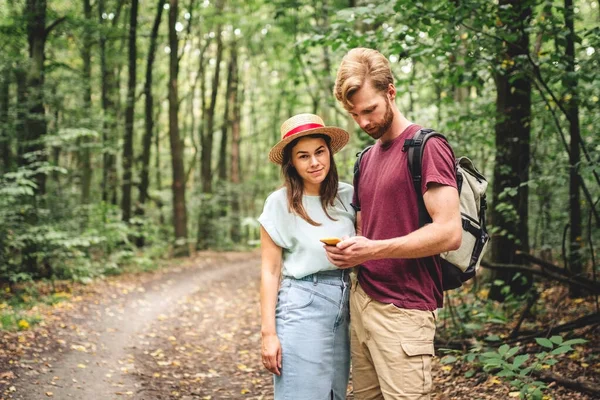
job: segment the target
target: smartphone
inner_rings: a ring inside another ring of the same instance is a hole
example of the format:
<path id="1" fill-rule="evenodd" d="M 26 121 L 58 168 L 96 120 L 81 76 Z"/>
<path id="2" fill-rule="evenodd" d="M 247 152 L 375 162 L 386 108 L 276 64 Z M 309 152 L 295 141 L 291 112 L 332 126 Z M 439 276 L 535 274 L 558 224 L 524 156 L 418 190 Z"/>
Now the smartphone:
<path id="1" fill-rule="evenodd" d="M 320 241 L 327 245 L 335 246 L 337 243 L 341 242 L 341 239 L 334 237 L 327 237 L 329 238 L 324 238 L 320 239 Z"/>

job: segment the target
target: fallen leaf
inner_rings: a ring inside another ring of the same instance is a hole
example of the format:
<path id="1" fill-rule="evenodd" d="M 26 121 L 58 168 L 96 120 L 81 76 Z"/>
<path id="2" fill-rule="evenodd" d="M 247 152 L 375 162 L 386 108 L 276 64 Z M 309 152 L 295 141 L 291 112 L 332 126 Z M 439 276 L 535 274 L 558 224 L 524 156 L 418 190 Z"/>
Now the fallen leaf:
<path id="1" fill-rule="evenodd" d="M 87 354 L 87 350 L 84 346 L 80 345 L 71 345 L 71 349 L 76 350 L 82 352 L 86 352 Z"/>
<path id="2" fill-rule="evenodd" d="M 6 371 L 8 372 L 4 372 L 0 373 L 0 379 L 14 379 L 15 377 L 14 373 L 11 371 Z"/>

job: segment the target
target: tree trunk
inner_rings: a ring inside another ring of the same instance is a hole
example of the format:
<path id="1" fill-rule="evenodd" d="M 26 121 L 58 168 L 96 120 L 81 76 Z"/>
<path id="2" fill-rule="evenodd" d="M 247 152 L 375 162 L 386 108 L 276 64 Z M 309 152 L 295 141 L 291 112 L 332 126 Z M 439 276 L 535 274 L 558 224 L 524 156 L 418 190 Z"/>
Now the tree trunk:
<path id="1" fill-rule="evenodd" d="M 218 212 L 218 217 L 222 218 L 226 217 L 228 213 L 229 199 L 231 195 L 231 186 L 223 183 L 227 182 L 228 167 L 229 164 L 227 155 L 229 138 L 228 133 L 232 124 L 231 120 L 232 98 L 232 87 L 233 71 L 236 66 L 236 45 L 234 41 L 231 45 L 231 58 L 228 66 L 226 87 L 225 96 L 225 103 L 221 133 L 221 139 L 219 149 L 218 176 L 222 186 L 217 188 L 218 192 L 217 195 L 219 207 Z M 224 229 L 219 231 L 219 235 L 228 236 L 231 230 L 229 224 L 225 223 Z M 222 222 L 219 226 L 223 226 Z"/>
<path id="2" fill-rule="evenodd" d="M 162 178 L 161 169 L 160 146 L 160 136 L 157 130 L 155 137 L 155 168 L 156 174 L 155 179 L 156 183 L 155 185 L 157 190 L 160 191 L 162 190 Z M 160 120 L 161 109 L 159 106 L 156 115 L 155 120 L 158 121 Z M 163 223 L 161 220 L 161 224 Z M 162 218 L 162 212 L 161 215 Z"/>
<path id="3" fill-rule="evenodd" d="M 335 99 L 331 95 L 333 92 L 335 82 L 332 74 L 331 59 L 329 52 L 329 46 L 322 46 L 323 56 L 323 79 L 323 89 L 322 94 L 324 101 L 321 107 L 321 117 L 328 123 L 333 123 L 332 118 L 333 118 L 332 111 L 335 107 Z M 317 23 L 320 33 L 326 35 L 330 30 L 329 15 L 331 11 L 331 5 L 329 5 L 327 0 L 322 0 L 321 2 L 320 13 L 321 21 Z M 316 21 L 320 21 L 318 17 Z"/>
<path id="4" fill-rule="evenodd" d="M 200 135 L 196 137 L 197 115 L 195 111 L 196 107 L 196 91 L 198 84 L 198 82 L 204 79 L 204 54 L 209 42 L 207 39 L 203 46 L 201 40 L 200 42 L 198 69 L 193 79 L 190 72 L 190 79 L 194 81 L 191 86 L 188 104 L 189 109 L 188 113 L 190 120 L 190 127 L 189 129 L 191 142 L 194 149 L 194 153 L 186 173 L 186 182 L 188 182 L 192 173 L 194 173 L 194 181 L 199 183 L 201 182 L 200 171 L 201 169 L 198 163 L 200 150 Z M 203 121 L 202 117 L 204 113 L 204 87 L 201 83 L 201 106 L 200 127 L 199 132 L 203 132 Z M 198 37 L 201 37 L 201 33 L 197 32 Z"/>
<path id="5" fill-rule="evenodd" d="M 132 168 L 134 155 L 133 149 L 135 97 L 136 79 L 137 53 L 136 38 L 138 7 L 138 0 L 132 0 L 130 13 L 129 36 L 129 44 L 128 87 L 125 118 L 125 131 L 123 147 L 123 155 L 122 166 L 123 170 L 121 206 L 122 212 L 122 220 L 128 223 L 131 217 Z"/>
<path id="6" fill-rule="evenodd" d="M 208 48 L 210 44 L 210 38 L 207 38 L 205 44 L 201 50 L 199 56 L 198 78 L 200 81 L 200 95 L 201 121 L 199 125 L 198 132 L 198 137 L 202 147 L 203 138 L 206 126 L 206 79 L 206 68 L 205 53 Z M 202 181 L 202 160 L 200 156 L 199 165 L 197 169 L 198 172 L 197 177 L 197 181 L 200 182 Z"/>
<path id="7" fill-rule="evenodd" d="M 565 23 L 569 33 L 566 37 L 566 47 L 565 52 L 567 65 L 565 77 L 563 81 L 564 85 L 571 97 L 565 105 L 569 122 L 570 140 L 569 162 L 570 166 L 569 202 L 570 222 L 569 259 L 569 269 L 574 276 L 578 276 L 583 272 L 582 257 L 582 230 L 581 209 L 578 168 L 580 160 L 580 149 L 579 145 L 581 140 L 579 121 L 578 79 L 575 70 L 575 41 L 574 18 L 574 6 L 572 0 L 565 0 Z M 578 286 L 570 285 L 570 297 L 578 297 L 583 294 Z"/>
<path id="8" fill-rule="evenodd" d="M 225 99 L 226 99 L 223 117 L 221 140 L 219 151 L 218 173 L 219 179 L 223 182 L 227 180 L 227 168 L 228 164 L 227 155 L 228 131 L 232 123 L 230 110 L 232 107 L 232 83 L 234 71 L 236 67 L 236 52 L 235 43 L 233 43 L 231 49 L 231 58 L 228 66 Z"/>
<path id="9" fill-rule="evenodd" d="M 116 160 L 115 154 L 117 150 L 115 135 L 117 128 L 118 102 L 118 87 L 114 69 L 113 62 L 109 62 L 108 55 L 111 54 L 111 48 L 107 38 L 110 28 L 105 25 L 105 0 L 98 0 L 98 9 L 99 25 L 102 27 L 99 41 L 100 55 L 101 81 L 101 101 L 103 112 L 103 124 L 102 131 L 103 155 L 102 198 L 103 202 L 109 202 L 115 205 L 117 204 L 117 183 Z M 119 0 L 114 19 L 112 21 L 112 29 L 116 26 L 123 6 L 124 0 Z"/>
<path id="10" fill-rule="evenodd" d="M 178 120 L 178 109 L 179 105 L 178 90 L 178 39 L 175 27 L 177 21 L 178 11 L 178 0 L 170 0 L 169 19 L 169 45 L 171 50 L 169 55 L 170 63 L 169 98 L 169 125 L 173 181 L 172 187 L 173 197 L 174 227 L 176 240 L 174 248 L 174 256 L 183 256 L 189 254 L 189 249 L 187 245 L 187 219 L 185 199 L 185 175 L 183 159 L 183 148 L 182 143 L 179 137 Z"/>
<path id="11" fill-rule="evenodd" d="M 507 36 L 515 36 L 514 42 L 506 42 L 499 54 L 499 62 L 504 70 L 494 74 L 497 92 L 496 117 L 496 160 L 494 170 L 492 223 L 499 233 L 492 238 L 492 258 L 495 263 L 518 264 L 517 249 L 527 253 L 529 249 L 528 236 L 528 185 L 520 185 L 529 180 L 530 149 L 531 89 L 530 79 L 526 75 L 521 59 L 528 52 L 529 40 L 526 30 L 530 20 L 532 10 L 529 3 L 515 0 L 500 0 L 498 18 L 501 22 Z M 495 272 L 494 278 L 509 284 L 513 293 L 522 294 L 531 286 L 531 274 L 521 274 L 525 279 L 512 280 L 515 274 L 512 270 Z M 503 301 L 502 286 L 493 285 L 489 295 L 491 299 Z M 507 195 L 505 189 L 517 190 L 515 195 Z M 509 207 L 500 207 L 501 202 Z"/>
<path id="12" fill-rule="evenodd" d="M 84 105 L 83 115 L 85 115 L 85 124 L 90 125 L 91 109 L 91 49 L 92 41 L 90 27 L 92 16 L 92 10 L 90 0 L 83 0 L 84 15 L 86 23 L 84 29 L 83 47 L 81 50 L 83 65 L 83 107 Z M 79 150 L 80 164 L 82 169 L 81 186 L 81 198 L 82 204 L 88 204 L 90 201 L 90 194 L 92 175 L 92 171 L 91 154 L 89 146 L 90 139 L 85 138 L 78 143 L 84 148 Z"/>
<path id="13" fill-rule="evenodd" d="M 56 187 L 54 191 L 58 197 L 63 195 L 63 186 L 61 182 L 62 174 L 57 171 L 53 171 L 51 175 L 52 180 Z M 58 105 L 56 105 L 53 111 L 53 134 L 58 135 L 59 128 L 61 119 L 61 111 L 65 111 Z M 57 166 L 60 165 L 60 160 L 62 149 L 58 146 L 54 146 L 52 149 L 52 163 Z M 52 88 L 51 93 L 52 98 L 57 98 L 57 86 L 53 84 Z"/>
<path id="14" fill-rule="evenodd" d="M 147 57 L 146 78 L 144 87 L 145 103 L 145 130 L 142 143 L 142 158 L 139 191 L 139 199 L 136 211 L 137 215 L 143 216 L 145 211 L 145 204 L 148 198 L 150 160 L 151 154 L 151 149 L 154 126 L 153 104 L 154 102 L 152 90 L 153 74 L 153 66 L 155 58 L 157 43 L 158 32 L 162 16 L 165 0 L 158 0 L 156 15 L 150 37 L 150 43 Z M 144 246 L 144 239 L 141 235 L 136 242 L 139 247 Z"/>
<path id="15" fill-rule="evenodd" d="M 46 32 L 46 0 L 27 0 L 24 12 L 26 19 L 29 47 L 29 55 L 30 61 L 26 76 L 25 94 L 27 107 L 24 129 L 23 154 L 30 153 L 24 164 L 29 165 L 46 160 L 45 147 L 42 141 L 47 132 L 47 125 L 44 104 L 44 72 Z M 45 194 L 46 176 L 39 173 L 36 177 L 37 185 L 36 192 L 41 195 Z"/>
<path id="16" fill-rule="evenodd" d="M 26 103 L 26 73 L 20 64 L 16 66 L 15 73 L 15 79 L 17 86 L 17 101 L 15 106 L 17 117 L 15 123 L 15 137 L 17 140 L 17 161 L 19 166 L 25 165 L 24 152 L 24 144 L 21 139 L 26 137 L 25 127 L 26 111 L 27 108 Z"/>
<path id="17" fill-rule="evenodd" d="M 103 113 L 102 136 L 103 158 L 102 181 L 101 185 L 102 191 L 102 198 L 103 202 L 108 202 L 109 198 L 110 162 L 111 161 L 110 152 L 107 148 L 109 143 L 108 137 L 109 129 L 109 118 L 110 102 L 108 94 L 108 85 L 109 76 L 107 64 L 106 49 L 106 33 L 104 29 L 104 20 L 103 16 L 104 10 L 104 0 L 98 0 L 98 11 L 100 30 L 99 46 L 100 58 L 101 92 L 101 102 Z"/>
<path id="18" fill-rule="evenodd" d="M 12 163 L 12 139 L 13 135 L 11 133 L 8 125 L 9 107 L 9 75 L 6 70 L 2 69 L 0 76 L 0 151 L 2 154 L 1 158 L 2 164 L 2 173 L 10 172 L 13 168 Z"/>
<path id="19" fill-rule="evenodd" d="M 231 167 L 230 176 L 233 190 L 231 200 L 231 211 L 232 217 L 230 234 L 233 243 L 240 243 L 241 239 L 240 220 L 240 202 L 241 190 L 240 186 L 241 182 L 240 157 L 240 143 L 241 139 L 240 134 L 241 112 L 241 97 L 239 91 L 239 70 L 237 64 L 237 51 L 232 51 L 232 61 L 235 60 L 235 65 L 233 69 L 233 73 L 231 89 L 232 101 L 232 120 L 231 131 L 232 135 L 231 158 Z"/>
<path id="20" fill-rule="evenodd" d="M 211 200 L 213 191 L 212 186 L 212 153 L 214 133 L 214 121 L 216 104 L 218 92 L 220 71 L 223 49 L 223 43 L 221 35 L 222 27 L 219 23 L 216 30 L 216 38 L 217 44 L 215 69 L 212 82 L 211 97 L 209 105 L 206 111 L 206 129 L 201 137 L 201 162 L 202 192 L 198 228 L 197 243 L 196 245 L 197 249 L 206 249 L 212 245 L 212 239 L 214 235 L 212 227 L 214 212 Z M 219 13 L 223 11 L 224 1 L 222 0 L 217 3 L 216 7 Z"/>
<path id="21" fill-rule="evenodd" d="M 202 160 L 202 183 L 203 193 L 212 193 L 212 153 L 214 133 L 214 121 L 217 97 L 218 93 L 220 72 L 220 66 L 222 58 L 223 48 L 223 44 L 221 34 L 222 26 L 218 24 L 216 31 L 217 48 L 215 69 L 212 84 L 211 98 L 206 117 L 207 121 L 206 130 L 201 138 L 202 154 L 201 152 Z"/>

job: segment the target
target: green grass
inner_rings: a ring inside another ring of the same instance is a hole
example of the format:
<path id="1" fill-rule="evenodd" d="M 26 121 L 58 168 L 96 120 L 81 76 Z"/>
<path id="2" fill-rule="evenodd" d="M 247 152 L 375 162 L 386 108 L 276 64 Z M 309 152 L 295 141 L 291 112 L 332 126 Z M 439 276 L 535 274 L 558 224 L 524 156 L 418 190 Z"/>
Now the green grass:
<path id="1" fill-rule="evenodd" d="M 54 292 L 47 294 L 42 294 L 36 286 L 30 285 L 14 292 L 7 291 L 3 293 L 0 299 L 0 330 L 9 331 L 21 331 L 30 329 L 42 321 L 41 315 L 31 315 L 30 310 L 37 305 L 44 304 L 51 306 L 66 300 L 70 298 L 70 294 L 65 292 Z"/>
<path id="2" fill-rule="evenodd" d="M 27 330 L 38 324 L 42 321 L 41 317 L 37 315 L 33 316 L 24 315 L 19 312 L 12 309 L 5 309 L 0 312 L 0 326 L 2 330 L 7 331 L 12 331 Z"/>

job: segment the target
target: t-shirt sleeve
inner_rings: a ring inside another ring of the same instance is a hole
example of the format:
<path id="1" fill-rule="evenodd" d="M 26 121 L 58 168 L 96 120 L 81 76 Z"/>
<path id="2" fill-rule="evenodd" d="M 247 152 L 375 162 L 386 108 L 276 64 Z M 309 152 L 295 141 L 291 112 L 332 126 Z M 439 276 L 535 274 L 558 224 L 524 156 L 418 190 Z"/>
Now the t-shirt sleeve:
<path id="1" fill-rule="evenodd" d="M 446 141 L 438 137 L 434 137 L 427 141 L 423 154 L 422 167 L 422 174 L 421 189 L 423 194 L 427 191 L 429 184 L 436 183 L 457 188 L 455 169 L 455 158 L 452 149 Z"/>
<path id="2" fill-rule="evenodd" d="M 348 211 L 352 216 L 354 223 L 356 216 L 356 211 L 353 205 L 356 200 L 356 194 L 352 185 L 340 181 L 339 187 L 338 194 L 343 206 L 344 210 Z"/>
<path id="3" fill-rule="evenodd" d="M 285 227 L 287 222 L 289 222 L 290 215 L 287 211 L 287 206 L 285 196 L 284 197 L 280 191 L 273 193 L 266 199 L 262 214 L 259 216 L 258 221 L 263 227 L 269 235 L 275 244 L 282 248 L 290 248 L 290 241 L 289 232 L 286 231 Z"/>

